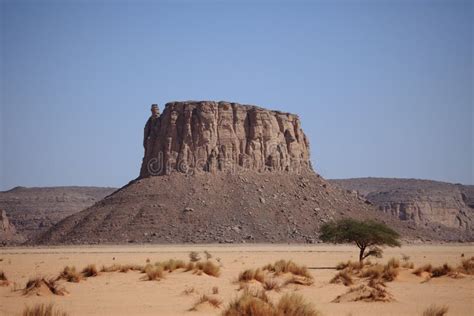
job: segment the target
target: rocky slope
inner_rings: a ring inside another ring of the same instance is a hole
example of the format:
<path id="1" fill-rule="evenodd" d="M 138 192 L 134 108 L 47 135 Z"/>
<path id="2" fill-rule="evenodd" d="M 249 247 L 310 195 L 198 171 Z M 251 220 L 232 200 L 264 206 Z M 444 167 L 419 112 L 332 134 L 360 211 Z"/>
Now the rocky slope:
<path id="1" fill-rule="evenodd" d="M 145 130 L 145 154 L 139 178 L 87 209 L 64 219 L 31 243 L 45 244 L 80 244 L 103 243 L 169 243 L 316 242 L 319 228 L 323 223 L 333 219 L 349 217 L 360 219 L 373 219 L 384 222 L 395 228 L 407 239 L 436 240 L 464 240 L 471 239 L 470 231 L 460 232 L 454 228 L 433 226 L 417 227 L 412 223 L 400 221 L 398 217 L 383 213 L 356 195 L 329 183 L 314 172 L 309 162 L 309 145 L 296 115 L 266 110 L 258 107 L 244 106 L 235 103 L 207 102 L 178 102 L 168 103 L 162 115 L 152 121 L 152 128 Z"/>
<path id="2" fill-rule="evenodd" d="M 26 238 L 32 238 L 45 231 L 53 225 L 68 216 L 78 212 L 92 205 L 106 196 L 117 190 L 113 188 L 84 187 L 54 187 L 32 188 L 17 187 L 11 190 L 0 192 L 0 209 L 5 211 L 11 223 L 16 229 L 19 234 Z"/>
<path id="3" fill-rule="evenodd" d="M 401 220 L 411 222 L 423 226 L 437 224 L 462 231 L 472 231 L 474 222 L 474 186 L 465 186 L 458 184 L 453 184 L 426 180 L 406 179 L 366 178 L 359 179 L 331 180 L 329 181 L 351 191 L 357 192 L 361 197 L 366 199 L 378 207 L 379 210 L 397 217 Z"/>

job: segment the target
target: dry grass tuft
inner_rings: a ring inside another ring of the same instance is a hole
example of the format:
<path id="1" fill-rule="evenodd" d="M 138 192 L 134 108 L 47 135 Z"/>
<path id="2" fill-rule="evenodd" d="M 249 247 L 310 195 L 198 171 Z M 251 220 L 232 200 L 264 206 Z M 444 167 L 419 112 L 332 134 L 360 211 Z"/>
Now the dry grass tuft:
<path id="1" fill-rule="evenodd" d="M 401 266 L 403 267 L 401 268 L 410 269 L 414 269 L 414 263 L 412 262 L 404 262 Z"/>
<path id="2" fill-rule="evenodd" d="M 286 286 L 292 284 L 305 286 L 309 286 L 313 284 L 314 282 L 314 280 L 306 277 L 297 276 L 293 276 L 283 282 L 283 286 Z"/>
<path id="3" fill-rule="evenodd" d="M 215 295 L 219 294 L 219 288 L 216 286 L 215 285 L 212 289 L 212 293 Z"/>
<path id="4" fill-rule="evenodd" d="M 277 280 L 273 278 L 266 278 L 262 284 L 262 285 L 265 291 L 270 291 L 274 290 L 274 291 L 278 292 L 281 290 L 281 286 Z"/>
<path id="5" fill-rule="evenodd" d="M 269 264 L 263 267 L 263 270 L 269 271 L 274 273 L 277 275 L 288 273 L 289 273 L 311 279 L 313 278 L 306 266 L 302 266 L 298 265 L 292 261 L 290 259 L 289 261 L 283 260 L 279 260 L 273 264 Z"/>
<path id="6" fill-rule="evenodd" d="M 187 262 L 189 263 L 185 266 L 184 270 L 185 269 L 184 271 L 186 272 L 193 271 L 195 268 L 195 263 L 191 262 Z"/>
<path id="7" fill-rule="evenodd" d="M 201 260 L 199 253 L 195 251 L 193 251 L 189 253 L 189 257 L 191 262 L 197 262 Z"/>
<path id="8" fill-rule="evenodd" d="M 364 263 L 349 261 L 345 262 L 343 262 L 339 263 L 336 267 L 337 270 L 346 270 L 351 273 L 354 272 L 356 272 L 360 270 L 366 265 L 371 265 L 371 264 L 367 262 L 364 265 Z"/>
<path id="9" fill-rule="evenodd" d="M 433 268 L 430 276 L 434 278 L 443 276 L 448 275 L 454 272 L 454 270 L 451 266 L 446 263 L 442 266 Z"/>
<path id="10" fill-rule="evenodd" d="M 145 270 L 145 275 L 144 280 L 151 281 L 158 281 L 162 279 L 164 275 L 164 271 L 162 267 L 160 266 L 153 266 Z"/>
<path id="11" fill-rule="evenodd" d="M 448 307 L 446 306 L 440 306 L 432 305 L 424 311 L 422 315 L 425 316 L 442 316 L 447 315 L 448 309 Z"/>
<path id="12" fill-rule="evenodd" d="M 400 267 L 400 263 L 398 259 L 392 258 L 388 261 L 388 262 L 386 266 L 389 267 L 397 269 Z"/>
<path id="13" fill-rule="evenodd" d="M 194 287 L 190 287 L 192 288 L 186 288 L 183 292 L 184 295 L 189 295 L 193 293 L 196 293 L 196 291 Z"/>
<path id="14" fill-rule="evenodd" d="M 205 251 L 204 252 L 206 259 L 207 260 L 211 259 L 213 257 L 211 253 L 210 254 L 207 250 Z"/>
<path id="15" fill-rule="evenodd" d="M 458 267 L 458 271 L 465 274 L 470 275 L 474 275 L 474 257 L 472 257 L 468 259 L 464 259 L 461 261 L 461 265 Z"/>
<path id="16" fill-rule="evenodd" d="M 354 282 L 350 274 L 346 271 L 341 271 L 337 273 L 330 281 L 331 284 L 337 284 L 341 283 L 346 286 L 354 285 L 353 284 Z"/>
<path id="17" fill-rule="evenodd" d="M 67 281 L 68 282 L 75 283 L 79 283 L 82 279 L 82 275 L 78 272 L 77 272 L 75 267 L 73 265 L 72 267 L 66 266 L 63 270 L 58 277 L 58 279 L 63 279 Z"/>
<path id="18" fill-rule="evenodd" d="M 242 296 L 230 303 L 228 307 L 223 313 L 224 316 L 278 316 L 282 315 L 289 316 L 318 316 L 321 314 L 313 308 L 313 306 L 305 301 L 302 296 L 294 293 L 290 294 L 285 294 L 276 305 L 272 304 L 264 292 L 260 291 L 256 292 L 245 291 Z"/>
<path id="19" fill-rule="evenodd" d="M 305 302 L 304 298 L 300 295 L 295 293 L 287 293 L 280 299 L 276 307 L 277 311 L 277 315 L 300 316 L 320 316 L 321 314 L 315 310 L 312 304 Z"/>
<path id="20" fill-rule="evenodd" d="M 186 268 L 186 265 L 184 261 L 180 260 L 178 260 L 170 259 L 170 260 L 160 263 L 156 263 L 157 266 L 162 266 L 163 270 L 167 271 L 171 273 L 179 269 L 183 269 Z"/>
<path id="21" fill-rule="evenodd" d="M 207 261 L 205 262 L 199 262 L 195 265 L 194 272 L 195 274 L 200 275 L 203 273 L 207 274 L 207 275 L 215 277 L 219 277 L 220 275 L 220 267 L 212 262 L 213 261 Z"/>
<path id="22" fill-rule="evenodd" d="M 432 273 L 433 268 L 431 264 L 426 264 L 418 268 L 414 271 L 413 270 L 413 274 L 418 275 L 416 276 L 421 276 L 422 274 L 422 273 L 426 272 L 430 274 Z"/>
<path id="23" fill-rule="evenodd" d="M 87 266 L 82 270 L 82 275 L 87 278 L 88 277 L 94 277 L 98 276 L 98 271 L 95 265 L 93 264 L 91 264 Z"/>
<path id="24" fill-rule="evenodd" d="M 23 295 L 27 295 L 36 293 L 37 295 L 41 295 L 40 291 L 43 289 L 47 290 L 50 293 L 55 295 L 62 296 L 67 293 L 64 288 L 60 287 L 59 286 L 56 279 L 47 279 L 43 277 L 37 277 L 33 278 L 30 278 L 26 284 L 23 290 Z"/>
<path id="25" fill-rule="evenodd" d="M 189 311 L 197 311 L 197 307 L 203 304 L 207 303 L 215 308 L 220 308 L 223 302 L 219 298 L 211 296 L 206 295 L 202 295 L 195 303 L 192 308 L 189 309 Z"/>
<path id="26" fill-rule="evenodd" d="M 253 280 L 255 280 L 261 283 L 264 282 L 265 278 L 265 276 L 262 270 L 260 269 L 255 269 L 257 270 L 251 269 L 247 269 L 239 274 L 238 279 L 239 282 L 249 282 Z"/>
<path id="27" fill-rule="evenodd" d="M 10 282 L 9 282 L 7 277 L 5 273 L 3 272 L 5 271 L 0 270 L 0 286 L 6 286 L 10 285 Z"/>
<path id="28" fill-rule="evenodd" d="M 32 307 L 25 307 L 25 308 L 22 313 L 23 316 L 67 316 L 69 315 L 65 312 L 55 309 L 53 304 L 51 303 L 49 304 L 38 304 Z"/>

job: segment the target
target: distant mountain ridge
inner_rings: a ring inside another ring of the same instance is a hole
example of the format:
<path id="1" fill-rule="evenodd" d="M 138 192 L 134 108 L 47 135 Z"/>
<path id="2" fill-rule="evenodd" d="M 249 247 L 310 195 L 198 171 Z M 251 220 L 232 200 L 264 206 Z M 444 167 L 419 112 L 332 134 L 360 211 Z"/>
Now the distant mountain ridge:
<path id="1" fill-rule="evenodd" d="M 98 201 L 114 192 L 116 188 L 90 187 L 71 186 L 67 187 L 16 187 L 7 191 L 0 191 L 0 210 L 5 211 L 5 222 L 8 217 L 9 224 L 16 229 L 17 237 L 15 240 L 20 240 L 32 238 L 45 231 L 53 225 L 64 218 L 91 206 Z M 0 242 L 3 241 L 0 234 Z M 5 232 L 4 236 L 8 236 Z"/>
<path id="2" fill-rule="evenodd" d="M 376 206 L 379 210 L 396 216 L 403 221 L 410 221 L 420 225 L 437 224 L 463 231 L 472 231 L 474 222 L 474 185 L 454 184 L 430 180 L 385 178 L 355 178 L 353 179 L 336 179 L 328 181 L 345 189 L 353 192 Z"/>

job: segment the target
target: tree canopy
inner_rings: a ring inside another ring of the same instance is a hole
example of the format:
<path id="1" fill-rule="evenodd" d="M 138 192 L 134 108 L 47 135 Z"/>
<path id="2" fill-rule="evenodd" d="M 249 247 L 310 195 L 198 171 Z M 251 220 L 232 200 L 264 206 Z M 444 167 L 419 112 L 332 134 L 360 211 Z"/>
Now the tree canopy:
<path id="1" fill-rule="evenodd" d="M 383 246 L 398 247 L 401 245 L 398 239 L 401 236 L 395 231 L 383 223 L 379 223 L 371 220 L 365 221 L 359 221 L 352 219 L 343 219 L 337 221 L 324 224 L 321 229 L 320 239 L 324 242 L 329 242 L 338 244 L 345 243 L 354 243 L 360 248 L 360 253 L 359 260 L 361 261 L 369 256 L 381 256 L 382 250 L 378 246 Z M 369 251 L 366 253 L 364 252 L 369 247 Z"/>

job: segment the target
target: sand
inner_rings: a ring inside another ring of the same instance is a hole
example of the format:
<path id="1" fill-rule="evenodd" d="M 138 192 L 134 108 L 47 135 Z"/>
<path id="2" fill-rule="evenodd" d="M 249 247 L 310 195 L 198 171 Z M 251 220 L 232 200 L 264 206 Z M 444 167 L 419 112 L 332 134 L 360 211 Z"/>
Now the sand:
<path id="1" fill-rule="evenodd" d="M 14 284 L 0 288 L 0 315 L 20 315 L 25 306 L 51 302 L 70 315 L 219 315 L 228 303 L 239 295 L 239 285 L 234 282 L 240 272 L 247 268 L 256 268 L 280 259 L 290 259 L 309 268 L 316 282 L 311 286 L 289 286 L 279 293 L 270 292 L 269 296 L 275 301 L 284 293 L 294 291 L 301 294 L 325 315 L 420 315 L 430 304 L 445 305 L 449 307 L 448 315 L 474 315 L 474 276 L 468 276 L 461 279 L 443 277 L 427 281 L 414 275 L 408 270 L 402 270 L 396 281 L 387 284 L 387 288 L 396 300 L 392 302 L 354 302 L 332 303 L 336 297 L 346 292 L 348 288 L 339 284 L 329 284 L 330 279 L 337 273 L 331 268 L 341 261 L 356 260 L 358 253 L 354 246 L 312 245 L 211 245 L 127 246 L 54 247 L 44 248 L 1 248 L 0 253 L 0 268 Z M 144 264 L 148 258 L 153 262 L 174 259 L 188 260 L 189 251 L 209 251 L 222 265 L 221 276 L 217 278 L 205 275 L 198 276 L 188 272 L 178 271 L 168 275 L 162 281 L 142 281 L 140 272 L 116 273 L 105 273 L 78 283 L 62 283 L 68 293 L 64 296 L 45 295 L 41 296 L 24 296 L 18 289 L 23 288 L 30 277 L 40 276 L 56 277 L 65 265 L 72 265 L 79 269 L 91 263 L 101 266 L 115 264 Z M 410 256 L 410 260 L 417 266 L 427 263 L 440 265 L 446 262 L 454 266 L 458 265 L 463 254 L 467 257 L 474 256 L 474 245 L 408 245 L 401 248 L 390 248 L 385 250 L 383 258 L 375 261 L 385 262 L 392 257 L 401 259 L 402 254 Z M 188 311 L 202 294 L 210 294 L 214 286 L 219 288 L 217 296 L 224 302 L 220 309 L 205 305 L 198 307 L 196 311 Z M 193 293 L 185 295 L 184 290 L 194 289 Z"/>

